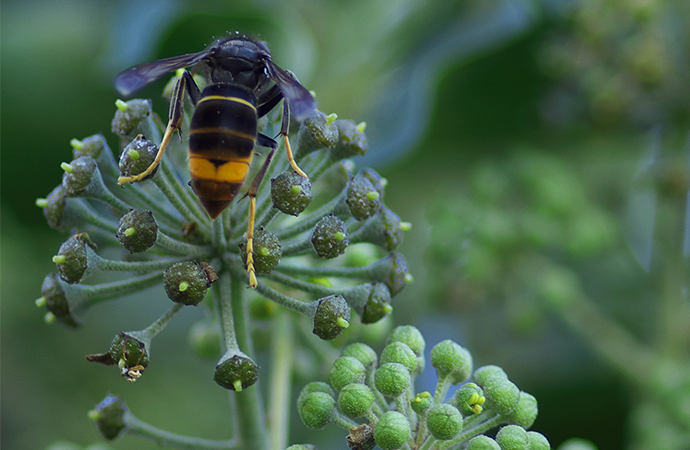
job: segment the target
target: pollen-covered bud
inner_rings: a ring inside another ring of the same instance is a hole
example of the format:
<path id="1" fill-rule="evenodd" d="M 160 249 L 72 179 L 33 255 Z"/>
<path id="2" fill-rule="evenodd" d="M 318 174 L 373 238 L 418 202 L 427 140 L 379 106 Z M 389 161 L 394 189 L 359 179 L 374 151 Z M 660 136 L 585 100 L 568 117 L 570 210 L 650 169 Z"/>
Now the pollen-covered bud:
<path id="1" fill-rule="evenodd" d="M 207 264 L 203 265 L 192 261 L 187 261 L 174 264 L 164 272 L 163 279 L 163 285 L 167 295 L 173 302 L 196 306 L 203 300 L 207 290 L 211 283 L 217 279 L 217 276 L 211 267 Z"/>
<path id="2" fill-rule="evenodd" d="M 319 300 L 313 320 L 314 327 L 312 332 L 324 340 L 331 340 L 335 338 L 345 329 L 349 327 L 350 321 L 350 308 L 342 295 L 332 295 Z"/>
<path id="3" fill-rule="evenodd" d="M 271 197 L 274 205 L 277 209 L 286 214 L 297 216 L 307 208 L 311 202 L 313 198 L 311 190 L 311 182 L 306 178 L 291 170 L 279 174 L 281 175 L 271 180 Z"/>
<path id="4" fill-rule="evenodd" d="M 365 125 L 363 123 L 358 125 L 349 120 L 338 120 L 334 122 L 338 130 L 339 138 L 335 146 L 331 150 L 330 158 L 333 162 L 337 161 L 363 155 L 368 151 L 368 144 L 367 139 L 364 133 L 364 129 Z"/>
<path id="5" fill-rule="evenodd" d="M 311 241 L 316 252 L 321 258 L 331 259 L 341 255 L 349 244 L 347 227 L 341 219 L 331 213 L 320 220 L 315 227 L 312 236 Z"/>
<path id="6" fill-rule="evenodd" d="M 64 172 L 62 181 L 62 185 L 65 190 L 66 195 L 72 197 L 78 196 L 87 189 L 93 178 L 94 173 L 97 169 L 96 161 L 90 156 L 82 156 L 69 163 L 63 163 L 61 167 L 63 168 Z"/>
<path id="7" fill-rule="evenodd" d="M 347 188 L 347 197 L 346 201 L 353 216 L 358 220 L 364 220 L 375 214 L 381 206 L 381 196 L 369 179 L 360 173 L 349 181 Z"/>
<path id="8" fill-rule="evenodd" d="M 526 429 L 532 426 L 538 414 L 538 406 L 536 398 L 530 394 L 525 392 L 520 392 L 517 406 L 509 413 L 508 420 L 513 424 L 518 425 Z"/>
<path id="9" fill-rule="evenodd" d="M 383 364 L 391 362 L 399 363 L 405 366 L 411 374 L 415 374 L 417 371 L 417 366 L 418 364 L 417 357 L 413 351 L 405 344 L 401 342 L 393 342 L 385 347 L 381 353 L 380 362 Z"/>
<path id="10" fill-rule="evenodd" d="M 500 446 L 501 450 L 529 450 L 529 439 L 525 429 L 516 425 L 508 425 L 501 428 L 496 435 L 496 441 Z"/>
<path id="11" fill-rule="evenodd" d="M 149 357 L 147 348 L 150 341 L 144 341 L 137 338 L 135 332 L 127 333 L 123 332 L 114 337 L 107 353 L 101 354 L 87 355 L 86 360 L 94 362 L 98 362 L 107 365 L 117 365 L 120 371 L 121 376 L 125 378 L 128 382 L 134 382 L 140 377 L 148 365 L 149 361 Z"/>
<path id="12" fill-rule="evenodd" d="M 411 375 L 407 368 L 401 364 L 397 363 L 387 363 L 381 365 L 377 370 L 374 377 L 376 388 L 384 395 L 390 397 L 397 397 L 403 393 L 411 385 Z"/>
<path id="13" fill-rule="evenodd" d="M 197 322 L 190 328 L 188 336 L 188 342 L 197 355 L 202 358 L 212 360 L 218 358 L 221 354 L 222 350 L 221 337 L 221 333 L 217 323 L 206 320 L 202 320 Z"/>
<path id="14" fill-rule="evenodd" d="M 366 302 L 361 313 L 361 319 L 362 323 L 367 324 L 378 322 L 380 320 L 392 311 L 392 307 L 390 306 L 391 296 L 385 284 L 376 282 L 368 284 L 371 288 Z"/>
<path id="15" fill-rule="evenodd" d="M 341 356 L 350 356 L 355 358 L 359 360 L 367 370 L 371 368 L 376 366 L 377 362 L 377 355 L 375 351 L 369 346 L 363 343 L 356 342 L 349 345 L 341 352 Z"/>
<path id="16" fill-rule="evenodd" d="M 239 392 L 251 386 L 257 381 L 259 368 L 255 362 L 241 351 L 230 349 L 220 360 L 216 366 L 214 373 L 214 381 L 221 386 L 227 389 Z"/>
<path id="17" fill-rule="evenodd" d="M 44 215 L 50 227 L 54 229 L 60 229 L 64 215 L 66 193 L 63 186 L 59 185 L 48 195 L 46 199 L 40 201 L 40 205 L 43 209 Z"/>
<path id="18" fill-rule="evenodd" d="M 120 155 L 119 163 L 118 163 L 121 175 L 125 177 L 138 175 L 146 170 L 154 161 L 158 152 L 158 146 L 139 133 L 124 149 Z M 158 165 L 150 175 L 144 178 L 144 180 L 151 178 L 158 171 Z"/>
<path id="19" fill-rule="evenodd" d="M 448 403 L 443 403 L 432 406 L 427 415 L 427 424 L 429 431 L 434 438 L 441 440 L 450 440 L 459 434 L 463 426 L 463 419 L 458 409 Z"/>
<path id="20" fill-rule="evenodd" d="M 348 417 L 354 419 L 362 417 L 370 410 L 374 400 L 374 395 L 370 388 L 366 385 L 361 383 L 352 383 L 343 387 L 339 394 L 337 402 L 339 410 Z"/>
<path id="21" fill-rule="evenodd" d="M 486 399 L 481 388 L 474 383 L 470 382 L 462 385 L 456 392 L 452 403 L 460 410 L 464 417 L 467 417 L 476 414 L 480 414 L 482 411 L 482 406 Z"/>
<path id="22" fill-rule="evenodd" d="M 282 251 L 280 241 L 276 235 L 266 230 L 262 227 L 255 231 L 253 239 L 253 255 L 254 267 L 256 274 L 261 275 L 269 274 L 279 263 L 282 256 Z M 246 237 L 239 245 L 240 251 L 245 267 L 246 267 L 247 251 L 246 249 L 247 243 Z"/>
<path id="23" fill-rule="evenodd" d="M 117 110 L 111 124 L 111 131 L 122 139 L 129 139 L 138 134 L 149 134 L 151 126 L 148 122 L 152 114 L 152 100 L 134 99 L 126 102 L 119 100 L 116 102 Z"/>
<path id="24" fill-rule="evenodd" d="M 404 415 L 396 411 L 388 411 L 381 416 L 374 430 L 374 437 L 377 445 L 383 450 L 397 450 L 406 442 L 411 438 L 411 432 L 410 423 Z"/>
<path id="25" fill-rule="evenodd" d="M 432 348 L 430 358 L 431 364 L 436 369 L 438 378 L 449 377 L 451 384 L 459 384 L 468 378 L 472 372 L 472 368 L 473 364 L 471 355 L 465 348 L 450 340 L 446 340 L 439 343 Z"/>
<path id="26" fill-rule="evenodd" d="M 125 249 L 132 253 L 137 253 L 142 252 L 153 246 L 157 240 L 158 230 L 158 225 L 151 211 L 133 209 L 121 217 L 118 226 L 116 236 Z"/>
<path id="27" fill-rule="evenodd" d="M 83 279 L 89 268 L 89 264 L 88 251 L 91 251 L 90 247 L 87 247 L 87 243 L 93 246 L 85 232 L 71 237 L 61 245 L 57 255 L 53 257 L 53 262 L 55 262 L 60 276 L 65 282 L 72 284 L 78 283 Z"/>
<path id="28" fill-rule="evenodd" d="M 296 148 L 298 148 L 295 158 L 298 160 L 310 153 L 325 147 L 333 147 L 338 141 L 339 134 L 338 129 L 334 123 L 336 116 L 333 114 L 329 116 L 320 111 L 317 111 L 303 121 L 298 131 Z"/>
<path id="29" fill-rule="evenodd" d="M 339 391 L 345 386 L 352 383 L 363 383 L 365 379 L 366 370 L 360 361 L 353 357 L 347 356 L 342 356 L 337 358 L 334 362 L 329 375 L 329 380 L 330 384 L 335 390 Z"/>
<path id="30" fill-rule="evenodd" d="M 323 428 L 330 423 L 335 412 L 336 402 L 332 396 L 323 392 L 312 392 L 304 397 L 298 406 L 298 412 L 301 419 L 305 426 L 309 428 L 318 430 Z"/>
<path id="31" fill-rule="evenodd" d="M 529 450 L 551 450 L 551 445 L 547 438 L 543 434 L 533 431 L 528 431 L 527 433 L 529 445 Z"/>
<path id="32" fill-rule="evenodd" d="M 118 396 L 108 395 L 102 402 L 95 407 L 95 409 L 89 412 L 89 417 L 96 422 L 99 431 L 106 440 L 115 440 L 126 427 L 124 416 L 128 411 L 122 398 Z"/>
<path id="33" fill-rule="evenodd" d="M 495 440 L 488 436 L 484 435 L 478 435 L 473 438 L 468 442 L 467 446 L 467 450 L 501 450 L 500 446 Z"/>
<path id="34" fill-rule="evenodd" d="M 427 391 L 423 391 L 425 392 L 417 393 L 415 397 L 411 399 L 410 404 L 413 410 L 418 414 L 425 414 L 431 407 L 434 403 L 433 396 Z"/>
<path id="35" fill-rule="evenodd" d="M 349 434 L 346 438 L 348 447 L 353 450 L 372 450 L 377 446 L 374 437 L 374 425 L 366 423 L 349 429 Z"/>
<path id="36" fill-rule="evenodd" d="M 79 326 L 81 321 L 76 318 L 72 313 L 65 291 L 56 274 L 50 274 L 45 277 L 42 287 L 42 297 L 36 302 L 40 306 L 45 306 L 48 311 L 51 318 L 68 327 L 75 328 Z"/>

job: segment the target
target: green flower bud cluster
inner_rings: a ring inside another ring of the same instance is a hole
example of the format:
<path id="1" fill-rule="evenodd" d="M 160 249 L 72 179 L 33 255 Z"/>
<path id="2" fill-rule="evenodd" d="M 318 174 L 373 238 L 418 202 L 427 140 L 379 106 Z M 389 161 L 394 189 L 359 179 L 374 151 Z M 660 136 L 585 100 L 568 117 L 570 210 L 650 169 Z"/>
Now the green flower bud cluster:
<path id="1" fill-rule="evenodd" d="M 415 393 L 414 379 L 424 368 L 425 340 L 417 328 L 410 326 L 401 326 L 392 330 L 380 355 L 364 343 L 355 343 L 347 346 L 333 363 L 327 383 L 313 382 L 306 385 L 299 395 L 297 406 L 302 421 L 308 428 L 321 429 L 332 423 L 350 431 L 347 440 L 351 448 L 372 448 L 377 445 L 384 450 L 393 450 L 401 448 L 424 448 L 455 449 L 459 448 L 492 449 L 550 449 L 549 441 L 540 433 L 526 431 L 537 417 L 537 403 L 533 396 L 518 389 L 499 366 L 485 366 L 474 370 L 471 353 L 450 339 L 440 342 L 431 349 L 430 362 L 439 377 L 434 393 L 424 392 Z M 483 434 L 501 425 L 507 425 L 499 430 L 495 440 Z M 447 399 L 450 385 L 460 385 L 456 392 Z"/>
<path id="2" fill-rule="evenodd" d="M 215 220 L 211 220 L 189 184 L 187 125 L 182 124 L 181 139 L 172 139 L 160 164 L 140 181 L 119 186 L 118 179 L 143 173 L 156 160 L 164 129 L 152 109 L 151 100 L 117 101 L 111 129 L 119 141 L 114 154 L 101 134 L 72 142 L 73 161 L 62 164 L 62 182 L 45 199 L 37 199 L 51 228 L 74 233 L 55 254 L 56 273 L 46 276 L 37 305 L 46 309 L 45 320 L 77 329 L 94 306 L 146 290 L 147 297 L 168 297 L 171 301 L 169 309 L 147 328 L 119 334 L 126 337 L 87 359 L 116 367 L 127 380 L 134 381 L 153 363 L 149 342 L 186 306 L 208 307 L 213 326 L 190 330 L 190 342 L 203 354 L 220 356 L 213 377 L 220 386 L 237 391 L 245 390 L 258 380 L 259 368 L 252 356 L 244 307 L 259 298 L 274 304 L 307 317 L 312 322 L 314 335 L 330 341 L 347 329 L 356 314 L 364 324 L 377 322 L 392 311 L 391 301 L 411 280 L 404 258 L 396 250 L 408 225 L 382 204 L 386 180 L 369 168 L 352 174 L 353 164 L 344 160 L 367 153 L 365 126 L 316 111 L 302 122 L 291 140 L 296 163 L 310 178 L 296 172 L 283 150 L 279 148 L 256 193 L 253 221 L 249 221 L 248 202 L 240 196 Z M 260 132 L 273 136 L 281 129 L 280 107 L 259 120 Z M 340 257 L 355 245 L 377 249 L 364 261 L 353 264 Z M 258 276 L 258 289 L 246 292 L 248 266 L 253 267 L 252 276 Z M 315 203 L 311 184 L 318 180 L 325 190 Z M 242 190 L 246 192 L 255 174 L 250 173 Z M 251 243 L 247 238 L 250 222 L 253 233 Z"/>

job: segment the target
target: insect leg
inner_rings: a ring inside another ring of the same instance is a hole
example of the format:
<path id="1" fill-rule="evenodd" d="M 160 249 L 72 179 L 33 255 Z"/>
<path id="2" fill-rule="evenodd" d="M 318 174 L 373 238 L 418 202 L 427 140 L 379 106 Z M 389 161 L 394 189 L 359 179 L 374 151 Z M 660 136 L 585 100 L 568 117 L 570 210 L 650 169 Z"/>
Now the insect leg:
<path id="1" fill-rule="evenodd" d="M 164 153 L 175 131 L 180 131 L 183 115 L 183 107 L 185 90 L 189 93 L 190 97 L 195 105 L 201 95 L 198 87 L 189 73 L 185 70 L 182 75 L 176 82 L 171 101 L 169 113 L 169 121 L 157 153 L 155 159 L 148 168 L 138 175 L 128 176 L 122 176 L 118 178 L 118 185 L 139 181 L 149 176 L 161 162 Z"/>
<path id="2" fill-rule="evenodd" d="M 253 289 L 258 285 L 254 266 L 253 253 L 253 237 L 255 220 L 256 204 L 256 197 L 261 183 L 267 172 L 275 152 L 273 148 L 266 158 L 264 163 L 259 171 L 254 178 L 245 197 L 249 197 L 249 221 L 247 233 L 247 252 L 246 265 L 249 278 L 249 287 Z"/>
<path id="3" fill-rule="evenodd" d="M 309 178 L 306 173 L 301 170 L 295 161 L 294 158 L 288 136 L 289 125 L 290 115 L 289 102 L 286 100 L 284 100 L 283 105 L 283 111 L 282 118 L 281 129 L 278 135 L 282 135 L 283 136 L 288 159 L 294 171 L 303 177 L 307 179 Z"/>

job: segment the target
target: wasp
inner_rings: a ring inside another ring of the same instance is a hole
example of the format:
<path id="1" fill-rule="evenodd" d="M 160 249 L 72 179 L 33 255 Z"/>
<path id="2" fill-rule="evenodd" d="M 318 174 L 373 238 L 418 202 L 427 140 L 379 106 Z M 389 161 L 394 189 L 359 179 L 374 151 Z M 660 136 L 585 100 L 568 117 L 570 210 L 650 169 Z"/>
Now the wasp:
<path id="1" fill-rule="evenodd" d="M 247 176 L 256 145 L 269 148 L 270 152 L 245 194 L 249 199 L 249 222 L 247 234 L 247 267 L 250 287 L 255 288 L 257 284 L 253 261 L 253 234 L 257 191 L 267 171 L 278 144 L 275 139 L 257 132 L 257 121 L 277 106 L 283 99 L 283 112 L 280 133 L 275 137 L 282 136 L 291 166 L 300 176 L 307 177 L 294 161 L 288 136 L 290 112 L 300 121 L 310 115 L 316 107 L 314 98 L 298 81 L 292 73 L 282 69 L 273 62 L 270 51 L 265 43 L 239 34 L 234 34 L 215 41 L 203 51 L 164 59 L 135 66 L 120 73 L 115 80 L 115 87 L 122 95 L 127 96 L 168 73 L 193 66 L 192 73 L 186 70 L 177 78 L 170 105 L 168 123 L 154 162 L 140 175 L 118 178 L 119 185 L 147 178 L 161 162 L 165 150 L 175 132 L 180 133 L 183 116 L 183 105 L 186 92 L 194 107 L 189 129 L 189 167 L 191 178 L 190 185 L 211 219 L 216 219 L 237 195 Z M 204 89 L 200 90 L 191 73 L 202 75 L 207 84 Z"/>

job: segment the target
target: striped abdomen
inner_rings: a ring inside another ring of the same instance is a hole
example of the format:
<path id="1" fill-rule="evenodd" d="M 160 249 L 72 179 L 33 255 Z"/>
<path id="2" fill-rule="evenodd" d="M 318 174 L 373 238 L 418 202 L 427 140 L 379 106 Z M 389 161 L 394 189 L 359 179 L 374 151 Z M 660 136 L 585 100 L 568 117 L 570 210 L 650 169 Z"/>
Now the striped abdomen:
<path id="1" fill-rule="evenodd" d="M 257 134 L 257 113 L 255 96 L 252 92 L 240 86 L 217 84 L 205 88 L 196 106 L 190 125 L 189 150 L 189 163 L 191 178 L 191 186 L 212 219 L 216 218 L 234 199 L 247 175 L 253 156 L 253 150 Z"/>

